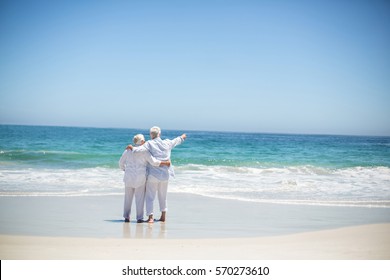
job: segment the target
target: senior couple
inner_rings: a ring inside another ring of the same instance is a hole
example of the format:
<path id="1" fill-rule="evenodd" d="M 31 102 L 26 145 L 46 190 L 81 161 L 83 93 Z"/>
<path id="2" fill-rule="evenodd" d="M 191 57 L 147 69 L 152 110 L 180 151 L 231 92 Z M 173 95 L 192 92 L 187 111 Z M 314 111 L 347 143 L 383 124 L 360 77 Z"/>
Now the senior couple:
<path id="1" fill-rule="evenodd" d="M 157 193 L 161 214 L 159 221 L 166 222 L 168 179 L 174 176 L 174 171 L 170 161 L 171 150 L 176 146 L 182 143 L 186 138 L 186 133 L 172 140 L 167 139 L 163 140 L 160 138 L 161 134 L 161 129 L 155 126 L 150 129 L 150 134 L 151 140 L 145 142 L 145 137 L 141 134 L 135 135 L 133 139 L 134 147 L 130 145 L 126 148 L 119 161 L 119 167 L 125 172 L 124 177 L 125 188 L 124 211 L 123 215 L 125 222 L 129 222 L 133 198 L 135 197 L 137 223 L 144 223 L 144 203 L 145 205 L 148 218 L 147 222 L 154 223 L 153 212 L 153 205 Z"/>

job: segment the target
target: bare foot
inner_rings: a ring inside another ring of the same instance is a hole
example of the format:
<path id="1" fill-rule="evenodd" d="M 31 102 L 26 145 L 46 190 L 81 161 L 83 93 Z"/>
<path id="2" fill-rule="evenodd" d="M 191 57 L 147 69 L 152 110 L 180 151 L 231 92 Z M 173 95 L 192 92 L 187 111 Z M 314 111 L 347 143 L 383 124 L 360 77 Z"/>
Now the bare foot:
<path id="1" fill-rule="evenodd" d="M 163 211 L 161 216 L 159 220 L 161 222 L 165 222 L 166 218 L 166 213 L 167 212 Z"/>

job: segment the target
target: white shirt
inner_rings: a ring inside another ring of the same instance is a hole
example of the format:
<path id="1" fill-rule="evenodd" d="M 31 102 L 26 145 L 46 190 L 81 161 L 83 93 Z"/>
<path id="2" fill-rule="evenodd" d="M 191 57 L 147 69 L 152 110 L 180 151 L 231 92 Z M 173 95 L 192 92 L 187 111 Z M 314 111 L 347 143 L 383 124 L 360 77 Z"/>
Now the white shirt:
<path id="1" fill-rule="evenodd" d="M 161 163 L 161 161 L 156 159 L 146 150 L 142 151 L 138 153 L 134 153 L 130 150 L 125 150 L 122 155 L 119 161 L 119 165 L 120 169 L 124 170 L 125 172 L 123 180 L 126 185 L 135 188 L 137 188 L 145 185 L 146 182 L 147 170 L 146 168 L 148 163 L 153 166 L 159 166 Z"/>
<path id="2" fill-rule="evenodd" d="M 149 151 L 152 156 L 159 160 L 170 160 L 171 150 L 176 146 L 184 142 L 184 139 L 180 137 L 176 137 L 175 139 L 171 140 L 167 139 L 163 140 L 159 137 L 147 141 L 143 146 L 134 148 L 133 149 L 134 155 L 135 153 Z M 168 180 L 170 176 L 174 177 L 174 171 L 172 163 L 169 168 L 167 166 L 157 167 L 148 165 L 148 169 L 149 175 L 150 175 L 158 179 L 163 181 Z"/>

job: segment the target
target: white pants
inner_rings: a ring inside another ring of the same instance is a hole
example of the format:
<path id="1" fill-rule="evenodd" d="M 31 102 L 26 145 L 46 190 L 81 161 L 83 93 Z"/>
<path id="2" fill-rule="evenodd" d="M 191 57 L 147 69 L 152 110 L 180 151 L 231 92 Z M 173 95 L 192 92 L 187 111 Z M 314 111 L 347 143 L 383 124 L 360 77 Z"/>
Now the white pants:
<path id="1" fill-rule="evenodd" d="M 146 212 L 147 216 L 152 215 L 153 215 L 153 206 L 156 195 L 157 192 L 158 196 L 158 197 L 160 209 L 161 212 L 166 211 L 167 211 L 167 198 L 168 180 L 166 181 L 162 181 L 152 176 L 148 176 L 146 184 L 146 193 L 145 197 L 146 205 Z"/>
<path id="2" fill-rule="evenodd" d="M 135 195 L 136 212 L 136 216 L 137 220 L 139 220 L 143 219 L 144 215 L 144 210 L 145 192 L 145 188 L 146 187 L 142 186 L 136 188 L 130 187 L 126 187 L 126 184 L 125 187 L 124 209 L 123 217 L 126 219 L 130 219 L 130 214 L 131 212 L 132 202 Z"/>

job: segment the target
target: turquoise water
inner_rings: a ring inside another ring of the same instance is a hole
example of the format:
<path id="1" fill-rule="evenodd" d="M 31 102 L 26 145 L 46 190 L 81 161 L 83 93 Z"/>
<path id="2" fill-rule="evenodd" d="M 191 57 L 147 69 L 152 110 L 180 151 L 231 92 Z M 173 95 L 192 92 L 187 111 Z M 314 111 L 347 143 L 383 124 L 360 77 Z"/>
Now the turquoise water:
<path id="1" fill-rule="evenodd" d="M 173 138 L 187 132 L 187 141 L 173 150 L 172 161 L 175 166 L 177 176 L 170 184 L 170 191 L 193 193 L 212 197 L 273 203 L 312 204 L 335 206 L 382 207 L 390 207 L 390 137 L 337 136 L 321 135 L 297 135 L 215 132 L 163 130 L 162 138 Z M 0 125 L 0 196 L 33 196 L 122 195 L 122 174 L 118 167 L 118 161 L 124 149 L 136 133 L 143 133 L 148 139 L 148 130 L 25 126 Z"/>

